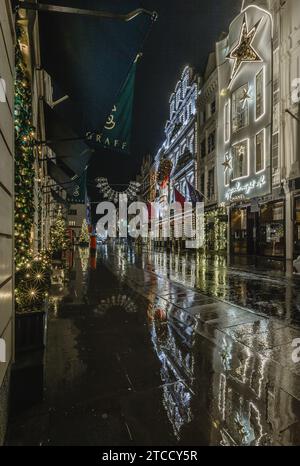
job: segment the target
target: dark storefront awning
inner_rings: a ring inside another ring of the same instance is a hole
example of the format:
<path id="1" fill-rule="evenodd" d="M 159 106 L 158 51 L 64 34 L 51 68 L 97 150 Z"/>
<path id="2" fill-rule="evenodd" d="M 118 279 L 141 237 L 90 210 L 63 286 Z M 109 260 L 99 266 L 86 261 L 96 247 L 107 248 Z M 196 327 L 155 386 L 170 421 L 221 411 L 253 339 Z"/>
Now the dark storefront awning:
<path id="1" fill-rule="evenodd" d="M 45 125 L 48 143 L 47 144 L 53 151 L 58 159 L 60 159 L 75 173 L 80 176 L 84 171 L 88 164 L 92 155 L 92 151 L 86 143 L 79 137 L 79 133 L 75 132 L 67 123 L 68 120 L 64 108 L 58 108 L 51 109 L 46 103 L 44 106 L 45 121 Z"/>
<path id="2" fill-rule="evenodd" d="M 128 22 L 117 20 L 107 20 L 86 16 L 39 12 L 41 43 L 42 66 L 52 78 L 54 85 L 54 99 L 58 99 L 68 94 L 69 98 L 52 109 L 46 105 L 46 139 L 53 141 L 50 145 L 58 157 L 63 157 L 66 163 L 78 174 L 84 170 L 91 156 L 84 138 L 87 132 L 98 132 L 102 130 L 135 59 L 143 44 L 152 23 L 151 17 L 143 14 Z M 96 0 L 55 0 L 54 4 L 78 8 L 110 11 L 114 13 L 127 13 L 141 6 L 139 0 L 104 0 L 100 2 Z M 61 141 L 69 138 L 78 139 L 71 142 Z M 50 4 L 50 0 L 44 0 L 40 3 Z M 94 153 L 97 157 L 97 147 L 93 146 Z"/>
<path id="3" fill-rule="evenodd" d="M 50 160 L 47 161 L 47 166 L 48 174 L 56 183 L 66 191 L 69 196 L 73 195 L 75 189 L 77 189 L 78 179 L 78 177 L 72 179 L 63 169 L 56 164 L 54 163 Z"/>

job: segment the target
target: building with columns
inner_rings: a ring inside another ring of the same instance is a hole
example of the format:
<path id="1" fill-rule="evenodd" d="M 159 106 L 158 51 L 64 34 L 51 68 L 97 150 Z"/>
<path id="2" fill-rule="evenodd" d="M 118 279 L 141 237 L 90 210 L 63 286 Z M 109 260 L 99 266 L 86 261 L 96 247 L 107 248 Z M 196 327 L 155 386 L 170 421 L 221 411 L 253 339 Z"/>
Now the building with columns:
<path id="1" fill-rule="evenodd" d="M 155 200 L 152 195 L 150 200 L 158 202 L 163 206 L 167 203 L 171 203 L 175 201 L 174 188 L 188 201 L 190 200 L 187 182 L 196 187 L 197 183 L 197 101 L 200 85 L 200 77 L 190 66 L 186 66 L 183 71 L 169 100 L 170 107 L 169 118 L 166 123 L 165 128 L 165 139 L 155 157 L 152 169 L 151 180 L 155 178 L 153 171 L 156 172 L 156 190 L 153 190 L 153 181 L 150 182 L 151 191 L 155 193 Z M 162 171 L 162 166 L 168 166 L 169 170 L 165 179 L 159 179 L 159 175 Z"/>

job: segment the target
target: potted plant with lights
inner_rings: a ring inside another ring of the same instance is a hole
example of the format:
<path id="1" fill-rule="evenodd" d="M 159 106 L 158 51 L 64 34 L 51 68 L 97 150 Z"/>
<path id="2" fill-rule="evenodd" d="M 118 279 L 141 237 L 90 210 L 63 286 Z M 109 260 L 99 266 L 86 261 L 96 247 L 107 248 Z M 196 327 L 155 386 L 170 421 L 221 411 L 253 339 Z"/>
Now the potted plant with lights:
<path id="1" fill-rule="evenodd" d="M 22 265 L 16 269 L 15 281 L 16 281 L 15 297 L 16 311 L 15 326 L 16 354 L 22 353 L 26 351 L 41 349 L 44 347 L 45 337 L 45 318 L 49 293 L 51 270 L 51 264 L 49 256 L 45 251 L 24 261 Z"/>

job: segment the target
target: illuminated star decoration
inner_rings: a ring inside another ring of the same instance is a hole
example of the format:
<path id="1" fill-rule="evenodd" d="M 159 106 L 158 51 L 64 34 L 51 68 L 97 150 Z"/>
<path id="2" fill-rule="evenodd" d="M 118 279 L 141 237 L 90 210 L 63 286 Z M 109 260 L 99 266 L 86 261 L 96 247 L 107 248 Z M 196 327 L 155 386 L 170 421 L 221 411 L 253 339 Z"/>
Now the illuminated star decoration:
<path id="1" fill-rule="evenodd" d="M 245 149 L 244 145 L 240 145 L 240 147 L 238 149 L 238 155 L 240 159 L 244 159 L 243 158 L 245 154 Z"/>
<path id="2" fill-rule="evenodd" d="M 224 166 L 224 170 L 225 172 L 228 168 L 230 171 L 231 167 L 231 159 L 226 159 L 222 164 L 223 168 Z"/>
<path id="3" fill-rule="evenodd" d="M 241 98 L 240 101 L 242 104 L 243 110 L 250 99 L 251 100 L 252 97 L 249 92 L 247 88 L 245 88 L 244 90 L 243 88 L 243 93 Z"/>
<path id="4" fill-rule="evenodd" d="M 252 44 L 254 39 L 261 20 L 259 20 L 249 33 L 246 16 L 245 14 L 243 21 L 238 45 L 233 49 L 227 57 L 227 59 L 231 59 L 234 60 L 233 70 L 231 76 L 231 81 L 235 78 L 242 64 L 248 62 L 248 63 L 252 62 L 255 63 L 263 61 L 256 50 L 254 48 Z"/>

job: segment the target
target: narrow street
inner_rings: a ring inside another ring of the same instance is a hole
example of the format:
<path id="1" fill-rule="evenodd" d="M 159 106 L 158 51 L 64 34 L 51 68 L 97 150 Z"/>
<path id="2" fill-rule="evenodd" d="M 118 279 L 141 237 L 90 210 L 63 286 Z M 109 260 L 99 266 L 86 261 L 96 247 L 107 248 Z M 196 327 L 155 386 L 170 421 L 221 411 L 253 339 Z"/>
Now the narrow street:
<path id="1" fill-rule="evenodd" d="M 202 446 L 300 446 L 300 0 L 163 0 L 0 0 L 0 447 L 31 446 L 43 457 L 52 455 L 39 446 L 91 446 L 97 463 L 117 460 L 137 464 L 150 461 L 200 462 Z"/>
<path id="2" fill-rule="evenodd" d="M 52 304 L 49 314 L 47 342 L 41 385 L 42 399 L 16 411 L 11 419 L 7 440 L 7 445 L 195 445 L 294 445 L 300 443 L 300 365 L 292 361 L 292 341 L 300 336 L 298 303 L 300 298 L 299 282 L 276 277 L 272 278 L 227 268 L 219 257 L 213 261 L 158 252 L 149 253 L 119 245 L 105 245 L 98 248 L 97 257 L 90 257 L 88 248 L 76 250 L 66 287 L 53 288 Z"/>

